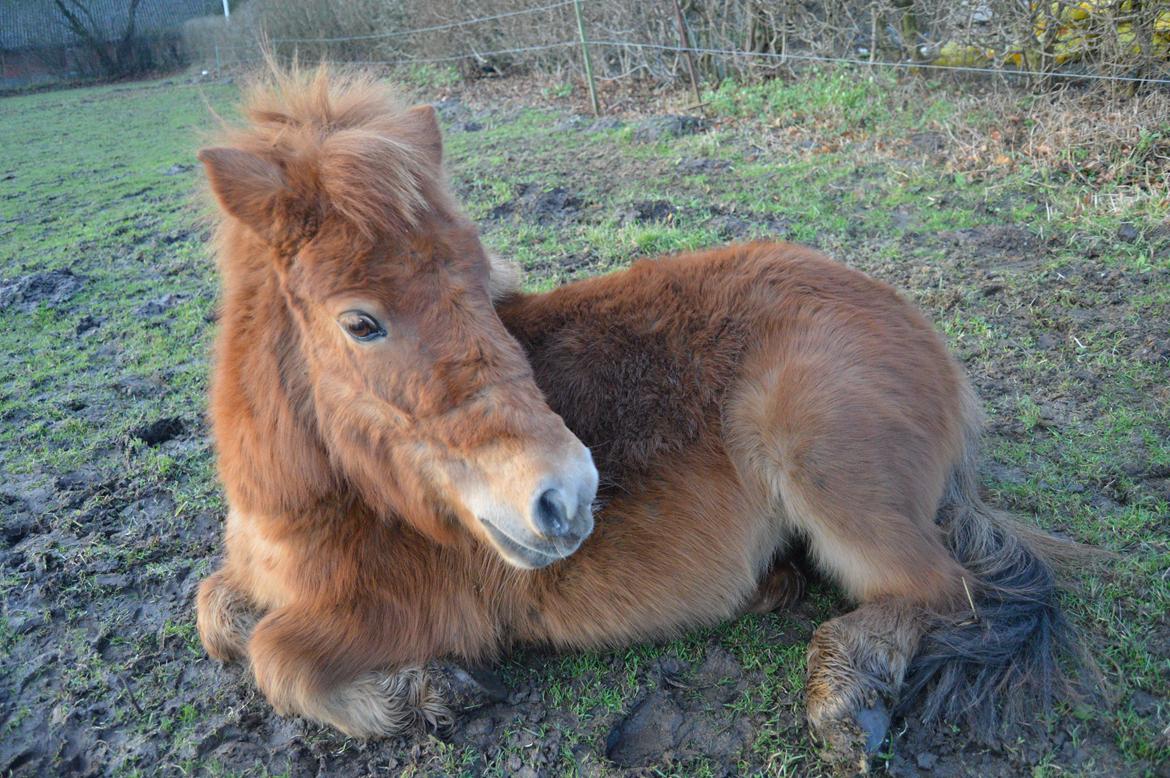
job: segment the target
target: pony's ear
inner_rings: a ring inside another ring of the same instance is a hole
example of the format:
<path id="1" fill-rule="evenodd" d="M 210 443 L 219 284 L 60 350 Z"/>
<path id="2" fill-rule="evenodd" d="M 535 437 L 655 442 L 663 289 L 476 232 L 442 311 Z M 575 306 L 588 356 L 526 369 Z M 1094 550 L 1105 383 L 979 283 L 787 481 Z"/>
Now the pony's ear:
<path id="1" fill-rule="evenodd" d="M 429 104 L 420 104 L 406 111 L 403 118 L 402 129 L 403 134 L 413 146 L 423 152 L 427 160 L 437 168 L 441 168 L 443 155 L 442 135 L 435 109 Z"/>
<path id="2" fill-rule="evenodd" d="M 280 236 L 273 234 L 276 226 L 284 222 L 278 211 L 292 194 L 279 167 L 263 158 L 245 151 L 229 148 L 207 148 L 199 151 L 198 158 L 205 168 L 212 189 L 223 210 L 243 222 L 258 235 L 271 244 L 278 243 Z"/>

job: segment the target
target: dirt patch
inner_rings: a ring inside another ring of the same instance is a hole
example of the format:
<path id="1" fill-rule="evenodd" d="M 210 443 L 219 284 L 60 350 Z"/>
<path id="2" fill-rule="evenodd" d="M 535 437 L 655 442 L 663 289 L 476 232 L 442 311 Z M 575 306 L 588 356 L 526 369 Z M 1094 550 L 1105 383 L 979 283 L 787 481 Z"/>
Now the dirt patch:
<path id="1" fill-rule="evenodd" d="M 634 203 L 627 207 L 618 210 L 616 218 L 618 225 L 641 224 L 651 222 L 667 222 L 672 221 L 677 211 L 673 204 L 665 200 L 649 200 Z"/>
<path id="2" fill-rule="evenodd" d="M 791 219 L 770 214 L 760 214 L 745 210 L 725 208 L 715 205 L 708 208 L 710 215 L 703 224 L 713 229 L 725 240 L 744 240 L 756 236 L 780 240 L 791 239 L 793 223 Z"/>
<path id="3" fill-rule="evenodd" d="M 63 304 L 84 287 L 85 278 L 68 269 L 34 273 L 8 282 L 0 282 L 0 310 L 14 307 L 26 313 L 31 311 L 41 304 L 55 306 Z"/>
<path id="4" fill-rule="evenodd" d="M 544 225 L 575 221 L 582 207 L 582 199 L 569 190 L 563 187 L 544 188 L 537 184 L 523 183 L 516 186 L 516 195 L 513 199 L 494 208 L 487 217 L 494 221 L 507 220 L 532 222 Z"/>
<path id="5" fill-rule="evenodd" d="M 994 269 L 1022 269 L 1038 266 L 1043 258 L 1045 248 L 1042 240 L 1026 228 L 1013 225 L 988 225 L 941 233 L 939 239 L 951 243 L 957 251 L 966 253 L 971 260 L 988 268 L 995 262 Z"/>
<path id="6" fill-rule="evenodd" d="M 705 158 L 687 158 L 678 160 L 677 167 L 679 172 L 687 175 L 704 174 L 716 174 L 724 172 L 730 169 L 731 164 L 728 160 Z"/>
<path id="7" fill-rule="evenodd" d="M 638 121 L 634 126 L 633 135 L 634 139 L 642 143 L 657 142 L 672 138 L 676 138 L 701 132 L 707 127 L 706 121 L 700 117 L 680 115 L 649 116 Z"/>
<path id="8" fill-rule="evenodd" d="M 701 757 L 723 762 L 736 758 L 751 741 L 751 726 L 744 716 L 727 716 L 724 709 L 739 697 L 747 680 L 741 666 L 726 650 L 717 648 L 710 650 L 704 663 L 693 673 L 688 673 L 682 663 L 668 657 L 658 665 L 659 688 L 642 699 L 611 729 L 606 741 L 606 756 L 620 767 L 647 767 L 663 761 Z"/>
<path id="9" fill-rule="evenodd" d="M 176 438 L 185 431 L 186 425 L 180 417 L 165 417 L 151 422 L 135 429 L 133 433 L 135 437 L 149 446 L 156 446 Z"/>

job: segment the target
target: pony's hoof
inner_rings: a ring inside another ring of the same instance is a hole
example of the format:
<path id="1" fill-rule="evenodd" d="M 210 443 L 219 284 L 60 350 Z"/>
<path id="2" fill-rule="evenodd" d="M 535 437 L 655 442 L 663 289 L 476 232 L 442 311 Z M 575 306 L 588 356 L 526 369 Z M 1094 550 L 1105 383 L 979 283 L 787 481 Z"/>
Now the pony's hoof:
<path id="1" fill-rule="evenodd" d="M 439 668 L 453 695 L 461 701 L 467 701 L 462 707 L 468 707 L 477 704 L 506 702 L 510 696 L 507 688 L 496 673 L 487 668 L 474 666 L 464 667 L 451 663 L 442 663 Z"/>
<path id="2" fill-rule="evenodd" d="M 747 613 L 765 614 L 773 611 L 792 607 L 803 599 L 807 583 L 804 573 L 791 561 L 784 560 L 774 564 L 758 583 L 757 590 L 746 609 Z"/>
<path id="3" fill-rule="evenodd" d="M 890 716 L 884 704 L 879 701 L 871 706 L 859 709 L 854 713 L 839 719 L 823 721 L 812 727 L 814 735 L 822 745 L 821 758 L 833 768 L 834 774 L 843 775 L 868 774 L 871 758 L 880 751 L 889 730 Z"/>
<path id="4" fill-rule="evenodd" d="M 820 756 L 839 775 L 855 775 L 868 773 L 871 758 L 881 750 L 889 731 L 891 717 L 885 705 L 879 700 L 870 705 L 836 718 L 810 720 L 810 728 L 814 737 L 822 746 Z"/>
<path id="5" fill-rule="evenodd" d="M 879 701 L 872 707 L 860 709 L 855 715 L 857 723 L 865 738 L 865 752 L 870 755 L 876 754 L 881 748 L 889 730 L 891 718 L 885 706 Z"/>
<path id="6" fill-rule="evenodd" d="M 199 586 L 197 597 L 197 625 L 201 640 L 209 656 L 222 663 L 242 660 L 246 657 L 248 640 L 259 618 L 244 594 L 230 584 L 226 575 L 220 570 L 205 578 Z"/>

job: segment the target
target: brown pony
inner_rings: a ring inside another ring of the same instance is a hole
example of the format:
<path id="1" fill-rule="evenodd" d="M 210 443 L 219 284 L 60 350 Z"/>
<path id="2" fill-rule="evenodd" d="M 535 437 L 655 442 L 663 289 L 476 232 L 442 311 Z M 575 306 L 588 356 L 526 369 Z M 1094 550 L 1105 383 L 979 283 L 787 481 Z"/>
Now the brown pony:
<path id="1" fill-rule="evenodd" d="M 223 303 L 211 405 L 220 476 L 227 491 L 226 560 L 199 588 L 198 622 L 203 644 L 215 659 L 249 661 L 257 684 L 277 711 L 322 721 L 358 738 L 388 735 L 415 723 L 443 724 L 452 718 L 429 662 L 442 657 L 479 665 L 522 643 L 583 650 L 660 639 L 788 602 L 801 583 L 786 556 L 796 545 L 859 606 L 819 627 L 808 648 L 807 716 L 831 758 L 856 767 L 883 740 L 890 707 L 917 701 L 925 718 L 964 716 L 991 733 L 1009 701 L 1046 699 L 1062 629 L 1049 568 L 1016 526 L 984 506 L 975 487 L 979 406 L 958 366 L 926 319 L 889 287 L 795 244 L 758 243 L 636 263 L 631 269 L 533 296 L 518 293 L 516 270 L 489 257 L 444 184 L 440 130 L 431 107 L 404 108 L 370 78 L 293 70 L 253 84 L 244 106 L 249 122 L 199 154 L 223 214 L 217 232 Z"/>

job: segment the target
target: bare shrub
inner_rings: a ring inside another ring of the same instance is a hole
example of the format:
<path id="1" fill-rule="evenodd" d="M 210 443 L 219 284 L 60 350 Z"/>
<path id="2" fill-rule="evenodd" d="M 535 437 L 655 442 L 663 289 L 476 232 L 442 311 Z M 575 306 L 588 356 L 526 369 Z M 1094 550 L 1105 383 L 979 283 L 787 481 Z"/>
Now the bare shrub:
<path id="1" fill-rule="evenodd" d="M 1145 78 L 1170 76 L 1170 5 L 1140 0 L 883 0 L 680 0 L 699 71 L 706 80 L 752 78 L 817 57 L 1029 72 L 1032 85 L 1045 85 L 1051 72 Z M 352 61 L 391 61 L 460 58 L 465 74 L 523 68 L 552 72 L 577 71 L 580 59 L 572 5 L 554 0 L 484 0 L 473 4 L 446 0 L 250 0 L 232 20 L 230 32 L 215 38 L 223 46 L 243 43 L 254 51 L 256 40 L 266 34 L 278 54 Z M 637 3 L 620 0 L 583 0 L 582 6 L 600 77 L 640 76 L 667 82 L 686 74 L 674 12 L 672 0 Z M 205 24 L 189 23 L 187 41 L 207 59 Z M 467 19 L 488 17 L 486 22 L 463 24 Z"/>
<path id="2" fill-rule="evenodd" d="M 72 34 L 78 45 L 88 56 L 77 57 L 76 61 L 82 76 L 91 77 L 120 78 L 176 66 L 182 59 L 178 36 L 169 32 L 144 33 L 140 28 L 138 14 L 142 0 L 129 0 L 124 21 L 112 37 L 107 27 L 110 23 L 109 17 L 93 11 L 82 0 L 52 0 L 62 25 Z M 46 52 L 48 57 L 64 57 L 63 52 Z M 56 65 L 54 61 L 48 59 L 47 64 Z"/>

